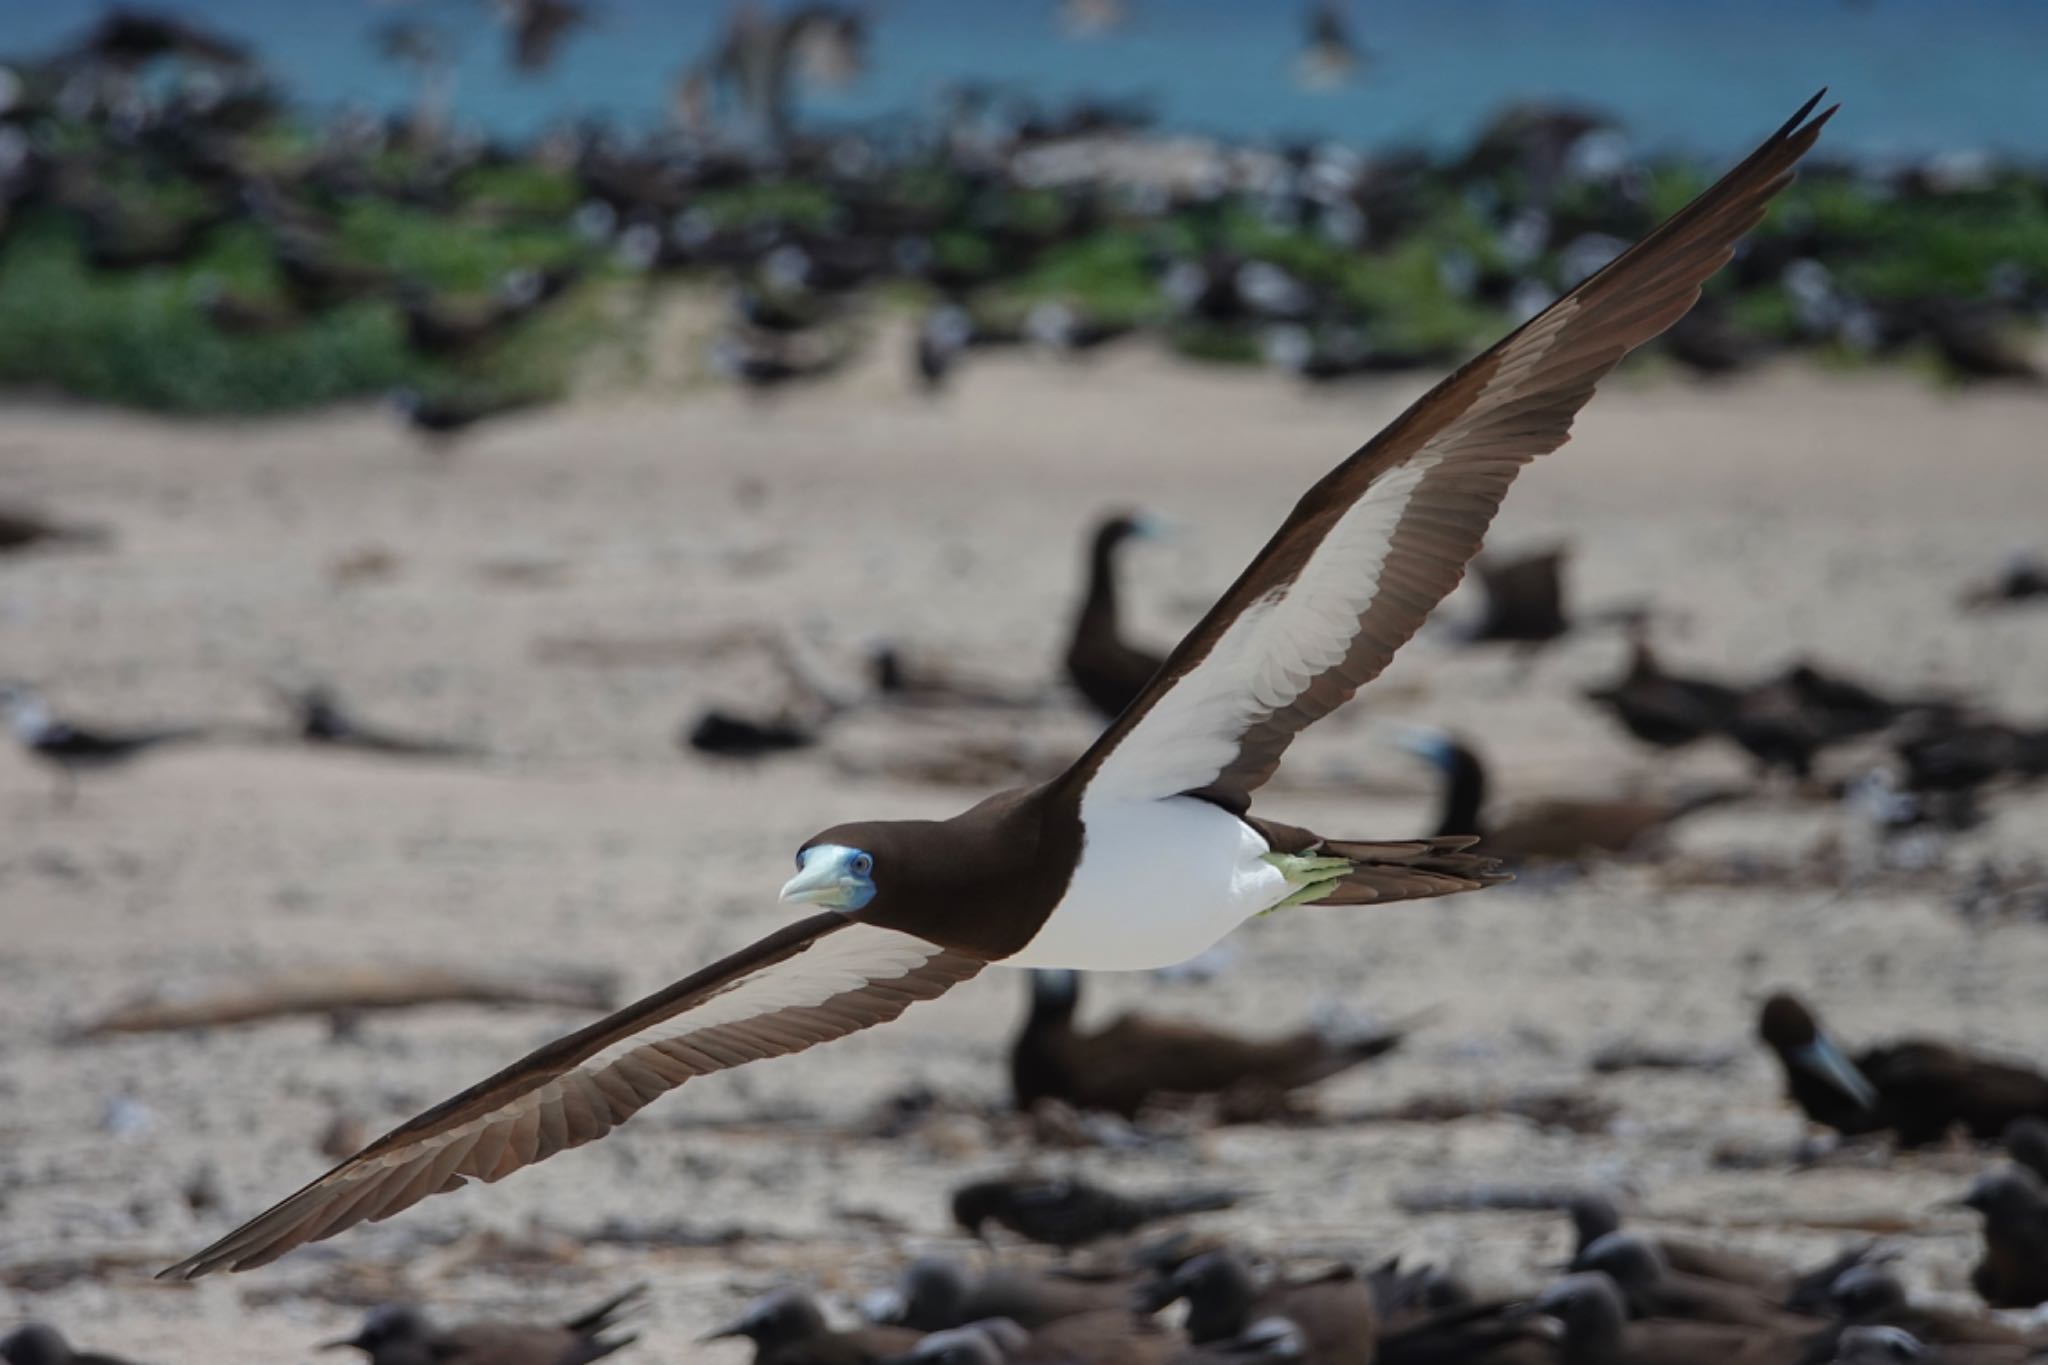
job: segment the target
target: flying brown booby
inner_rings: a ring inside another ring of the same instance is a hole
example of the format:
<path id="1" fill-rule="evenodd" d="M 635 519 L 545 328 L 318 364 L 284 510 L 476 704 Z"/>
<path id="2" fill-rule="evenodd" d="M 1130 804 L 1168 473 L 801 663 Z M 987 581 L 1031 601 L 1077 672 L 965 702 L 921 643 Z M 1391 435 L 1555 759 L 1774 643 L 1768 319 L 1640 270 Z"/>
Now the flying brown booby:
<path id="1" fill-rule="evenodd" d="M 804 1049 L 892 1019 L 994 964 L 1099 970 L 1159 967 L 1197 955 L 1247 920 L 1287 905 L 1372 905 L 1477 888 L 1497 876 L 1462 840 L 1339 841 L 1258 818 L 1247 810 L 1298 732 L 1338 707 L 1379 673 L 1459 580 L 1520 467 L 1563 444 L 1601 377 L 1682 315 L 1783 188 L 1833 110 L 1814 116 L 1818 95 L 1739 165 L 1653 233 L 1446 380 L 1319 481 L 1130 706 L 1067 771 L 1041 785 L 1000 793 L 948 821 L 866 821 L 835 826 L 804 842 L 780 899 L 816 912 L 540 1050 L 401 1126 L 219 1241 L 162 1273 L 175 1278 L 266 1264 L 290 1250 L 476 1180 L 489 1181 L 604 1135 L 658 1096 L 693 1077 Z"/>

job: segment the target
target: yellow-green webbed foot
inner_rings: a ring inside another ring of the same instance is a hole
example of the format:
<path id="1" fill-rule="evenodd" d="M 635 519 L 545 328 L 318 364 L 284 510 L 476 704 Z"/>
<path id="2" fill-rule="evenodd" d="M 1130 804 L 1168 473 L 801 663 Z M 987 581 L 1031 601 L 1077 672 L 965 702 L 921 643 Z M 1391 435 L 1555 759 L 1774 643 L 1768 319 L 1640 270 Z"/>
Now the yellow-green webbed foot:
<path id="1" fill-rule="evenodd" d="M 1269 852 L 1261 858 L 1280 871 L 1291 890 L 1286 897 L 1263 913 L 1270 913 L 1277 909 L 1318 901 L 1354 870 L 1354 861 L 1343 857 Z"/>

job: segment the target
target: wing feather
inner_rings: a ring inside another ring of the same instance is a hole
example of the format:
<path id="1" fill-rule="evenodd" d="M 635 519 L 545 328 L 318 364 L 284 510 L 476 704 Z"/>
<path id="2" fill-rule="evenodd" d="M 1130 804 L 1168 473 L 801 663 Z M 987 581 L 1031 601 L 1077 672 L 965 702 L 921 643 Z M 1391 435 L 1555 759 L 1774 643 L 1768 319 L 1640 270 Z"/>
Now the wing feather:
<path id="1" fill-rule="evenodd" d="M 1834 109 L 1812 117 L 1818 95 L 1744 161 L 1650 235 L 1437 387 L 1311 488 L 1266 547 L 1167 661 L 1151 684 L 1065 777 L 1088 799 L 1154 799 L 1191 791 L 1241 813 L 1297 734 L 1377 675 L 1464 573 L 1513 479 L 1527 462 L 1562 445 L 1599 380 L 1629 352 L 1679 320 L 1790 177 Z"/>
<path id="2" fill-rule="evenodd" d="M 393 1131 L 282 1202 L 162 1275 L 181 1278 L 265 1264 L 304 1242 L 322 1239 L 361 1222 L 386 1219 L 425 1198 L 475 1179 L 494 1182 L 523 1167 L 602 1137 L 656 1097 L 698 1075 L 798 1051 L 892 1019 L 915 1002 L 932 998 L 980 971 L 983 960 L 830 911 L 800 922 L 531 1055 Z"/>

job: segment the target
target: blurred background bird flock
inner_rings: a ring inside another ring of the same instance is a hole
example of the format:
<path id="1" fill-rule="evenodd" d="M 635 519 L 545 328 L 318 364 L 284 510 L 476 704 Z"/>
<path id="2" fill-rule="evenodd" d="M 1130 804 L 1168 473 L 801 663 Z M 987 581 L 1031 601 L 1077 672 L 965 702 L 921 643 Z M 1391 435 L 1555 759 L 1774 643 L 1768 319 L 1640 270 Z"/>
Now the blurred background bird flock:
<path id="1" fill-rule="evenodd" d="M 318 6 L 384 99 L 338 106 L 295 97 L 290 7 L 80 7 L 0 80 L 0 707 L 15 744 L 0 760 L 0 1360 L 276 1361 L 347 1347 L 378 1365 L 704 1360 L 719 1365 L 1720 1365 L 2018 1365 L 2048 1348 L 2048 499 L 2039 325 L 2048 314 L 2048 168 L 2037 143 L 1874 153 L 1853 125 L 1914 117 L 1909 94 L 1838 81 L 1863 24 L 1948 23 L 1930 4 L 1810 2 L 1787 38 L 1745 7 L 1783 82 L 1707 155 L 1652 151 L 1598 90 L 1503 84 L 1459 141 L 1319 132 L 1419 58 L 1362 2 L 1259 6 L 1257 51 L 1205 50 L 1207 120 L 1162 117 L 1147 85 L 1222 23 L 1206 1 L 1019 0 L 989 33 L 905 1 L 705 6 L 678 24 L 627 0 L 416 0 Z M 1161 973 L 993 972 L 876 1035 L 694 1086 L 598 1149 L 224 1282 L 158 1284 L 154 1271 L 432 1099 L 768 925 L 785 848 L 853 793 L 910 815 L 1057 772 L 1124 708 L 1297 492 L 1433 382 L 1640 239 L 1812 87 L 1833 78 L 1845 112 L 1694 311 L 1637 357 L 1504 518 L 1467 583 L 1362 704 L 1317 732 L 1273 789 L 1280 801 L 1409 834 L 1476 835 L 1514 884 L 1410 907 L 1291 912 Z M 669 53 L 637 117 L 583 113 L 549 84 L 580 49 Z M 1120 78 L 1080 95 L 978 76 L 980 51 L 1027 22 L 1037 42 Z M 959 70 L 885 113 L 842 108 L 901 52 Z M 1235 82 L 1286 88 L 1298 135 L 1228 126 Z M 479 121 L 464 94 L 488 61 L 497 94 L 529 116 Z"/>

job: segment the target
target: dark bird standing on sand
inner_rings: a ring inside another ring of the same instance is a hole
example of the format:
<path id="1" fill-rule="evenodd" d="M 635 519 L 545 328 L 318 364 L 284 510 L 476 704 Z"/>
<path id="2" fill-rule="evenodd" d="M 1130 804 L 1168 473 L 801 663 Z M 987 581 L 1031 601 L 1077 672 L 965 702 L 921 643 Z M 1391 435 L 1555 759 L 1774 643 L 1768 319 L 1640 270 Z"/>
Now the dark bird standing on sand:
<path id="1" fill-rule="evenodd" d="M 1509 559 L 1483 555 L 1471 566 L 1485 594 L 1484 614 L 1465 638 L 1469 643 L 1494 642 L 1544 643 L 1566 634 L 1572 625 L 1564 601 L 1563 572 L 1569 552 L 1562 546 Z"/>
<path id="2" fill-rule="evenodd" d="M 1068 1250 L 1111 1236 L 1125 1235 L 1154 1222 L 1233 1207 L 1239 1197 L 1230 1191 L 1194 1189 L 1139 1196 L 1124 1195 L 1076 1178 L 1017 1177 L 978 1181 L 956 1189 L 950 1202 L 955 1223 L 979 1238 L 991 1222 L 1035 1242 Z"/>
<path id="3" fill-rule="evenodd" d="M 1106 720 L 1114 720 L 1142 693 L 1165 661 L 1162 657 L 1126 641 L 1122 635 L 1116 558 L 1126 542 L 1156 536 L 1155 525 L 1137 514 L 1121 513 L 1102 519 L 1090 539 L 1086 591 L 1075 620 L 1065 660 L 1066 674 L 1090 705 Z"/>
<path id="4" fill-rule="evenodd" d="M 294 713 L 296 735 L 308 743 L 333 748 L 347 748 L 396 757 L 449 758 L 473 756 L 477 750 L 458 741 L 389 732 L 365 725 L 343 706 L 337 694 L 328 686 L 316 685 L 280 695 Z"/>
<path id="5" fill-rule="evenodd" d="M 764 1296 L 749 1305 L 738 1320 L 705 1336 L 705 1341 L 744 1336 L 755 1344 L 754 1365 L 869 1365 L 902 1354 L 915 1345 L 919 1334 L 909 1328 L 881 1325 L 866 1325 L 843 1330 L 831 1329 L 816 1301 L 799 1291 L 781 1290 Z"/>
<path id="6" fill-rule="evenodd" d="M 413 430 L 432 446 L 444 446 L 479 423 L 531 406 L 533 399 L 519 395 L 429 395 L 408 386 L 393 390 L 390 399 L 393 407 Z"/>
<path id="7" fill-rule="evenodd" d="M 1734 798 L 1738 794 L 1721 790 L 1705 791 L 1684 799 L 1618 797 L 1610 799 L 1547 798 L 1519 805 L 1497 824 L 1486 820 L 1489 777 L 1484 764 L 1472 747 L 1447 732 L 1428 727 L 1411 727 L 1403 731 L 1400 743 L 1443 773 L 1444 790 L 1436 834 L 1475 834 L 1480 850 L 1509 864 L 1577 860 L 1600 855 L 1621 855 L 1654 838 L 1673 822 L 1693 812 Z"/>
<path id="8" fill-rule="evenodd" d="M 605 1357 L 638 1339 L 633 1336 L 606 1335 L 617 1325 L 617 1314 L 645 1291 L 637 1286 L 561 1324 L 475 1323 L 436 1329 L 414 1308 L 396 1305 L 375 1309 L 355 1336 L 324 1343 L 323 1349 L 353 1347 L 365 1353 L 371 1365 L 581 1365 Z"/>
<path id="9" fill-rule="evenodd" d="M 2013 1166 L 1979 1176 L 1960 1203 L 1982 1214 L 1985 1250 L 1972 1275 L 1972 1286 L 1988 1305 L 1999 1308 L 2029 1308 L 2048 1301 L 2048 1186 L 2023 1167 Z"/>
<path id="10" fill-rule="evenodd" d="M 1785 1070 L 1789 1092 L 1811 1120 L 1850 1135 L 1890 1130 L 1904 1148 L 1940 1142 L 1954 1126 L 1962 1125 L 1978 1141 L 1998 1140 L 2017 1117 L 2048 1116 L 2048 1078 L 2026 1065 L 1982 1056 L 1936 1040 L 1905 1038 L 1845 1056 L 1802 1002 L 1782 992 L 1767 1000 L 1760 1015 L 1759 1035 L 1777 1054 Z"/>
<path id="11" fill-rule="evenodd" d="M 1069 769 L 1045 783 L 998 794 L 948 821 L 863 821 L 835 826 L 804 841 L 780 899 L 813 912 L 658 992 L 541 1049 L 409 1122 L 164 1274 L 179 1277 L 254 1265 L 476 1179 L 489 1181 L 604 1135 L 661 1094 L 697 1076 L 804 1049 L 889 1020 L 995 964 L 1066 969 L 1147 969 L 1193 958 L 1249 919 L 1292 905 L 1376 905 L 1479 888 L 1498 876 L 1460 840 L 1340 841 L 1251 815 L 1249 807 L 1297 735 L 1379 674 L 1459 579 L 1522 465 L 1562 445 L 1602 376 L 1683 314 L 1785 185 L 1832 111 L 1811 118 L 1817 96 L 1744 161 L 1666 223 L 1434 389 L 1312 487 L 1259 554 L 1112 725 Z"/>
<path id="12" fill-rule="evenodd" d="M 27 1322 L 0 1338 L 0 1360 L 9 1365 L 132 1365 L 127 1361 L 109 1354 L 75 1350 L 55 1328 L 36 1322 Z"/>
<path id="13" fill-rule="evenodd" d="M 751 759 L 808 748 L 818 742 L 815 731 L 788 717 L 751 718 L 720 708 L 713 708 L 701 713 L 680 739 L 693 751 L 715 757 L 742 759 Z"/>
<path id="14" fill-rule="evenodd" d="M 76 784 L 79 774 L 122 766 L 149 751 L 169 744 L 201 738 L 204 732 L 195 727 L 170 727 L 147 730 L 119 731 L 81 727 L 55 716 L 37 691 L 22 683 L 0 683 L 0 705 L 17 740 L 32 757 L 52 768 L 59 775 L 58 798 L 67 803 L 76 796 Z"/>
<path id="15" fill-rule="evenodd" d="M 2048 1119 L 2034 1116 L 2024 1116 L 2013 1121 L 2008 1127 L 2001 1140 L 2012 1160 L 2030 1171 L 2039 1179 L 2048 1182 Z"/>
<path id="16" fill-rule="evenodd" d="M 1401 1030 L 1378 1031 L 1347 1038 L 1312 1029 L 1269 1039 L 1246 1039 L 1195 1023 L 1151 1018 L 1133 1011 L 1090 1033 L 1074 1026 L 1082 973 L 1068 970 L 1042 970 L 1032 974 L 1030 1011 L 1011 1048 L 1010 1062 L 1014 1101 L 1019 1109 L 1028 1111 L 1042 1099 L 1055 1099 L 1082 1110 L 1100 1110 L 1132 1118 L 1148 1106 L 1204 1096 L 1220 1096 L 1232 1112 L 1265 1113 L 1283 1107 L 1291 1094 L 1395 1049 L 1405 1036 Z"/>
<path id="17" fill-rule="evenodd" d="M 990 1319 L 1007 1319 L 1032 1332 L 1066 1318 L 1130 1309 L 1132 1287 L 1129 1281 L 1078 1279 L 1016 1267 L 995 1266 L 981 1276 L 970 1276 L 959 1263 L 943 1257 L 922 1257 L 904 1270 L 900 1291 L 903 1305 L 895 1324 L 918 1331 L 936 1331 Z"/>
<path id="18" fill-rule="evenodd" d="M 1191 1340 L 1200 1345 L 1237 1339 L 1261 1319 L 1280 1317 L 1292 1322 L 1301 1332 L 1303 1365 L 1372 1365 L 1379 1328 L 1377 1303 L 1369 1282 L 1345 1267 L 1307 1281 L 1276 1280 L 1262 1285 L 1250 1266 L 1238 1254 L 1226 1250 L 1206 1253 L 1189 1261 L 1141 1293 L 1140 1308 L 1154 1313 L 1183 1298 L 1188 1309 L 1184 1325 Z"/>
<path id="19" fill-rule="evenodd" d="M 1623 726 L 1638 739 L 1660 748 L 1679 748 L 1727 730 L 1741 703 L 1741 689 L 1712 679 L 1667 673 L 1645 639 L 1639 636 L 1632 642 L 1630 666 L 1618 682 L 1585 691 L 1587 699 L 1610 708 Z"/>

